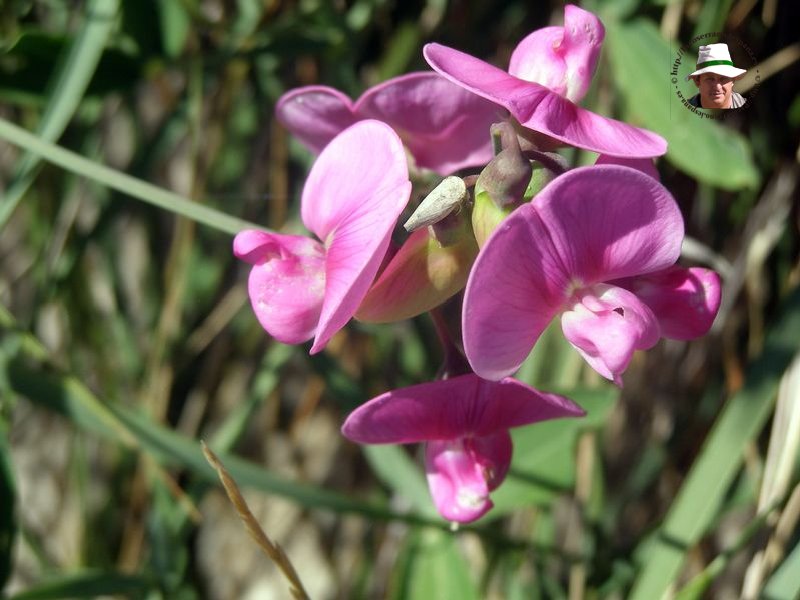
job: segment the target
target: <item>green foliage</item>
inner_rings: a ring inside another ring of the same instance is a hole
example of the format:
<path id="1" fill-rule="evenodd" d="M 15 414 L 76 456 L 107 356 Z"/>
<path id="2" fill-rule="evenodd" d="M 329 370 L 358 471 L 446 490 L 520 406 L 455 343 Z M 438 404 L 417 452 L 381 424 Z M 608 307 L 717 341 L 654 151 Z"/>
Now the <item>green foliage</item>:
<path id="1" fill-rule="evenodd" d="M 683 77 L 692 71 L 679 70 L 676 85 L 669 85 L 673 61 L 678 59 L 678 48 L 665 42 L 652 22 L 638 19 L 630 22 L 619 23 L 611 21 L 607 23 L 609 52 L 614 70 L 614 79 L 624 103 L 624 120 L 655 131 L 667 139 L 669 145 L 667 159 L 677 167 L 700 181 L 729 190 L 757 187 L 760 177 L 754 163 L 749 143 L 741 134 L 712 120 L 702 118 L 686 108 L 676 94 L 678 88 L 687 100 L 697 92 L 691 91 L 693 84 L 686 84 Z M 695 56 L 683 54 L 682 64 L 693 63 Z M 670 57 L 670 63 L 666 64 L 666 57 Z"/>
<path id="2" fill-rule="evenodd" d="M 546 331 L 517 375 L 529 385 L 571 396 L 588 415 L 515 429 L 512 466 L 485 519 L 453 532 L 432 506 L 419 447 L 355 447 L 338 434 L 344 415 L 373 395 L 434 378 L 443 356 L 429 318 L 379 327 L 352 322 L 320 355 L 269 340 L 248 310 L 245 270 L 230 255 L 230 235 L 252 226 L 296 232 L 299 192 L 313 157 L 277 125 L 271 112 L 279 95 L 293 86 L 321 83 L 354 97 L 388 77 L 425 68 L 421 44 L 437 40 L 504 65 L 515 43 L 534 28 L 558 23 L 563 4 L 505 0 L 495 3 L 403 3 L 389 0 L 262 2 L 12 0 L 0 3 L 0 484 L 0 596 L 14 600 L 106 596 L 153 598 L 241 597 L 274 576 L 225 503 L 199 443 L 205 439 L 252 501 L 268 535 L 275 535 L 314 597 L 469 598 L 659 598 L 671 591 L 684 599 L 738 594 L 749 559 L 770 539 L 780 547 L 774 568 L 764 573 L 760 598 L 795 599 L 800 591 L 798 534 L 777 535 L 775 522 L 792 516 L 791 490 L 799 484 L 796 456 L 782 456 L 790 471 L 788 491 L 768 509 L 759 508 L 776 388 L 800 346 L 798 265 L 796 137 L 800 100 L 780 91 L 797 81 L 788 65 L 766 80 L 746 112 L 721 121 L 700 118 L 685 108 L 675 93 L 693 90 L 683 79 L 695 57 L 683 54 L 677 84 L 670 74 L 681 43 L 707 31 L 734 29 L 764 61 L 787 42 L 765 13 L 728 0 L 684 4 L 660 0 L 618 0 L 583 4 L 601 14 L 607 30 L 604 54 L 586 107 L 658 132 L 669 141 L 669 152 L 657 167 L 685 214 L 687 232 L 702 248 L 684 255 L 685 264 L 723 265 L 723 313 L 707 340 L 664 343 L 635 357 L 622 390 L 599 378 L 564 339 L 557 321 Z M 595 159 L 563 150 L 564 157 L 590 163 Z"/>

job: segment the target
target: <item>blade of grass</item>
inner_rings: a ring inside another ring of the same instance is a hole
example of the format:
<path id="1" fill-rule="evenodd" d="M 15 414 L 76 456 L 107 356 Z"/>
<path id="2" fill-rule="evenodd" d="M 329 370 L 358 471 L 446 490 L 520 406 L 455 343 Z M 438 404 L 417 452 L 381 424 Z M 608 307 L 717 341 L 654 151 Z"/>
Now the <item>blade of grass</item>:
<path id="1" fill-rule="evenodd" d="M 57 577 L 11 597 L 10 600 L 54 600 L 66 598 L 92 598 L 114 594 L 124 594 L 128 597 L 143 597 L 147 591 L 153 587 L 152 583 L 143 577 L 134 575 L 124 575 L 119 573 L 90 571 L 82 573 Z"/>
<path id="2" fill-rule="evenodd" d="M 728 401 L 708 437 L 697 459 L 693 465 L 651 547 L 647 551 L 646 563 L 641 571 L 630 596 L 630 600 L 650 600 L 662 598 L 678 575 L 687 553 L 700 539 L 715 517 L 730 485 L 741 467 L 745 447 L 760 433 L 772 411 L 779 380 L 797 350 L 800 337 L 800 289 L 796 289 L 784 304 L 781 318 L 775 324 L 767 338 L 762 354 L 749 368 L 744 387 Z"/>
<path id="3" fill-rule="evenodd" d="M 134 198 L 176 214 L 181 215 L 225 233 L 233 235 L 244 229 L 266 229 L 259 225 L 234 217 L 205 205 L 191 201 L 179 195 L 142 180 L 90 160 L 60 146 L 49 142 L 4 119 L 0 119 L 0 138 L 20 147 L 60 167 Z"/>
<path id="4" fill-rule="evenodd" d="M 199 443 L 154 422 L 146 416 L 124 407 L 103 403 L 76 377 L 59 373 L 49 365 L 36 363 L 42 360 L 46 351 L 38 340 L 29 334 L 17 330 L 12 316 L 0 307 L 0 331 L 7 336 L 17 335 L 21 338 L 20 347 L 25 356 L 19 355 L 8 361 L 6 376 L 13 391 L 42 406 L 66 417 L 77 426 L 130 448 L 142 450 L 152 456 L 159 464 L 187 469 L 200 479 L 207 482 L 216 481 L 215 473 L 205 460 Z M 229 455 L 221 454 L 231 473 L 243 485 L 291 499 L 304 507 L 361 514 L 366 517 L 382 520 L 396 520 L 445 528 L 447 524 L 439 520 L 392 511 L 380 503 L 362 501 L 312 485 L 299 483 L 279 477 L 252 462 Z"/>
<path id="5" fill-rule="evenodd" d="M 10 389 L 37 404 L 68 418 L 74 425 L 129 448 L 147 452 L 160 466 L 186 469 L 203 482 L 216 482 L 216 473 L 206 460 L 198 442 L 156 423 L 146 415 L 123 406 L 102 402 L 75 376 L 59 373 L 50 363 L 38 364 L 46 360 L 47 349 L 33 336 L 20 330 L 10 314 L 0 305 L 0 332 L 8 337 L 16 335 L 20 338 L 20 354 L 3 365 Z M 220 459 L 224 461 L 230 473 L 241 485 L 287 498 L 306 508 L 322 509 L 340 513 L 350 513 L 381 521 L 395 521 L 447 530 L 451 526 L 447 521 L 418 514 L 391 510 L 384 502 L 364 501 L 313 485 L 295 482 L 276 475 L 257 464 L 220 451 Z M 487 540 L 508 548 L 531 549 L 537 544 L 510 537 L 493 527 L 463 527 L 462 531 L 472 531 Z M 578 560 L 552 547 L 540 547 L 539 551 L 555 553 L 571 560 Z"/>
<path id="6" fill-rule="evenodd" d="M 798 543 L 792 552 L 778 569 L 768 582 L 763 591 L 761 598 L 764 600 L 796 600 L 800 594 L 800 543 Z"/>
<path id="7" fill-rule="evenodd" d="M 773 509 L 777 508 L 781 502 L 776 501 L 762 512 L 758 514 L 749 522 L 733 544 L 718 555 L 698 574 L 679 590 L 675 596 L 675 600 L 700 600 L 708 588 L 723 571 L 738 552 L 746 546 L 765 525 Z"/>
<path id="8" fill-rule="evenodd" d="M 48 102 L 37 128 L 38 135 L 41 139 L 52 142 L 59 138 L 77 109 L 96 69 L 117 19 L 119 0 L 91 0 L 86 6 L 86 18 L 80 31 L 65 57 L 56 68 L 47 93 Z M 4 200 L 0 207 L 0 228 L 3 227 L 35 179 L 36 171 L 40 158 L 34 154 L 26 154 L 21 158 L 16 167 L 13 181 L 4 194 Z"/>

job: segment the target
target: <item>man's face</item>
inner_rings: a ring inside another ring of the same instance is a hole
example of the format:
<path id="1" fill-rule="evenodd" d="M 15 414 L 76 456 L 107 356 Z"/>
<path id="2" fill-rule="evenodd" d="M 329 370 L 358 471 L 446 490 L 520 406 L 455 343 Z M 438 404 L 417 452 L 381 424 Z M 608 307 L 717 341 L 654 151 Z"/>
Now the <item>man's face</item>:
<path id="1" fill-rule="evenodd" d="M 729 108 L 731 104 L 731 97 L 733 85 L 733 79 L 713 73 L 705 73 L 694 78 L 696 84 L 699 89 L 701 98 L 701 105 L 705 108 Z"/>

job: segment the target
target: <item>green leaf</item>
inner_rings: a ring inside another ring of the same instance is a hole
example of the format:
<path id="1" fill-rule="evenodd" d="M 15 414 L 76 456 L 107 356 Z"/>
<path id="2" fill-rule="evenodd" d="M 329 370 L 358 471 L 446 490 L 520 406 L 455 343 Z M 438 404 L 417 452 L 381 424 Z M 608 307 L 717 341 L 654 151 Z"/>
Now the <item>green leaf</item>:
<path id="1" fill-rule="evenodd" d="M 729 190 L 758 187 L 759 175 L 754 163 L 749 143 L 742 135 L 723 125 L 694 113 L 683 105 L 675 91 L 680 91 L 686 99 L 694 95 L 694 84 L 684 80 L 689 71 L 679 69 L 676 77 L 671 74 L 673 63 L 678 57 L 678 51 L 662 38 L 654 24 L 643 19 L 625 23 L 607 21 L 607 42 L 615 82 L 624 101 L 623 117 L 627 121 L 651 130 L 663 136 L 669 143 L 667 159 L 677 167 L 701 181 Z M 694 59 L 684 54 L 680 64 L 686 64 Z"/>
<path id="2" fill-rule="evenodd" d="M 55 578 L 12 596 L 10 600 L 54 600 L 66 598 L 95 598 L 102 595 L 117 594 L 125 594 L 131 596 L 141 596 L 152 587 L 151 583 L 143 577 L 109 572 L 103 572 L 87 571 L 87 572 Z"/>
<path id="3" fill-rule="evenodd" d="M 206 461 L 199 443 L 154 422 L 145 415 L 126 408 L 101 402 L 76 378 L 58 373 L 49 368 L 18 356 L 7 364 L 7 377 L 13 390 L 39 405 L 54 411 L 70 419 L 75 425 L 128 447 L 145 451 L 163 465 L 184 468 L 203 481 L 217 483 L 216 473 Z M 305 507 L 360 514 L 364 516 L 382 520 L 396 519 L 408 522 L 441 526 L 441 522 L 428 519 L 415 514 L 398 513 L 390 510 L 383 504 L 358 500 L 346 495 L 308 484 L 300 483 L 278 476 L 254 463 L 220 451 L 218 455 L 236 481 L 243 487 L 249 487 L 288 498 Z M 5 333 L 15 334 L 8 330 L 10 316 L 0 312 L 0 324 Z M 37 355 L 43 352 L 42 346 L 26 335 L 26 342 Z"/>
<path id="4" fill-rule="evenodd" d="M 388 596 L 394 600 L 439 599 L 477 600 L 480 596 L 469 569 L 456 544 L 456 537 L 440 530 L 425 529 L 413 533 L 408 537 L 406 546 L 398 559 L 393 576 L 393 587 Z"/>
<path id="5" fill-rule="evenodd" d="M 785 304 L 781 319 L 775 324 L 767 338 L 762 354 L 748 369 L 744 387 L 728 401 L 716 422 L 671 507 L 660 530 L 639 558 L 643 566 L 630 596 L 631 600 L 649 600 L 661 597 L 678 575 L 687 554 L 700 539 L 717 515 L 726 493 L 740 469 L 746 447 L 759 435 L 772 411 L 780 377 L 797 351 L 800 338 L 800 289 L 796 289 Z"/>
<path id="6" fill-rule="evenodd" d="M 159 10 L 162 45 L 166 55 L 173 58 L 179 56 L 185 45 L 190 29 L 190 18 L 182 2 L 175 0 L 162 0 L 156 4 Z"/>
<path id="7" fill-rule="evenodd" d="M 362 449 L 374 473 L 383 483 L 408 500 L 416 512 L 431 518 L 437 518 L 438 514 L 433 504 L 426 480 L 419 465 L 407 455 L 402 447 L 391 445 L 363 445 Z"/>
<path id="8" fill-rule="evenodd" d="M 244 229 L 260 227 L 204 205 L 187 199 L 172 192 L 90 160 L 55 144 L 49 142 L 4 119 L 0 119 L 0 139 L 4 139 L 65 169 L 137 199 L 204 224 L 213 228 L 233 235 Z M 3 203 L 3 211 L 8 204 Z"/>
<path id="9" fill-rule="evenodd" d="M 87 4 L 85 21 L 81 30 L 62 63 L 56 68 L 48 94 L 49 101 L 39 124 L 37 132 L 40 138 L 47 141 L 55 141 L 60 137 L 76 110 L 83 97 L 102 55 L 111 32 L 115 24 L 120 0 L 92 0 Z M 4 200 L 0 208 L 0 228 L 4 225 L 35 178 L 35 170 L 41 159 L 37 156 L 25 154 L 16 166 L 14 178 L 4 194 Z"/>
<path id="10" fill-rule="evenodd" d="M 554 495 L 572 490 L 575 482 L 575 445 L 580 432 L 601 427 L 610 413 L 620 392 L 610 385 L 597 390 L 571 390 L 563 393 L 576 401 L 588 412 L 583 418 L 553 420 L 511 430 L 514 447 L 514 452 L 509 473 L 504 483 L 492 495 L 494 507 L 486 518 L 499 517 L 515 509 L 536 504 L 541 505 L 550 501 Z"/>
<path id="11" fill-rule="evenodd" d="M 796 600 L 800 595 L 800 543 L 798 543 L 769 580 L 763 590 L 761 596 L 762 600 Z"/>

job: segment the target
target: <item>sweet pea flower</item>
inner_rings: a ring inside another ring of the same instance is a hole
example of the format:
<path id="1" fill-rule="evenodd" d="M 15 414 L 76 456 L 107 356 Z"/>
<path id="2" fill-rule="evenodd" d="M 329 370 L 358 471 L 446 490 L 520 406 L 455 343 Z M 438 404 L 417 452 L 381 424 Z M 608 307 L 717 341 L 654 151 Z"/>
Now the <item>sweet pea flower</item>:
<path id="1" fill-rule="evenodd" d="M 282 95 L 276 106 L 276 116 L 280 122 L 314 153 L 320 152 L 335 135 L 355 122 L 369 118 L 382 121 L 390 125 L 401 137 L 418 166 L 445 176 L 466 167 L 483 165 L 492 158 L 492 150 L 489 129 L 491 124 L 503 118 L 504 112 L 497 105 L 482 99 L 432 72 L 420 72 L 397 77 L 369 89 L 355 102 L 336 89 L 317 85 L 294 89 Z"/>
<path id="2" fill-rule="evenodd" d="M 423 50 L 425 58 L 432 68 L 452 81 L 479 96 L 505 107 L 523 127 L 542 135 L 534 136 L 541 148 L 547 150 L 554 140 L 560 143 L 614 156 L 650 157 L 663 155 L 667 149 L 666 141 L 656 134 L 594 113 L 578 106 L 588 89 L 596 66 L 605 32 L 602 24 L 596 16 L 575 6 L 566 5 L 563 27 L 546 27 L 530 33 L 514 50 L 507 72 L 469 55 L 439 44 L 427 44 Z"/>
<path id="3" fill-rule="evenodd" d="M 342 428 L 343 434 L 352 441 L 364 444 L 398 444 L 425 443 L 425 460 L 428 483 L 435 506 L 441 515 L 452 522 L 466 523 L 481 518 L 493 505 L 488 495 L 501 484 L 507 473 L 512 455 L 512 441 L 508 429 L 555 418 L 583 416 L 585 411 L 565 397 L 538 391 L 510 377 L 497 382 L 487 381 L 471 373 L 452 378 L 390 391 L 367 402 L 350 414 Z"/>
<path id="4" fill-rule="evenodd" d="M 599 374 L 619 384 L 635 350 L 652 347 L 660 337 L 691 339 L 707 333 L 720 305 L 720 279 L 715 272 L 702 268 L 684 269 L 673 265 L 678 259 L 684 233 L 683 220 L 675 200 L 659 182 L 638 170 L 614 164 L 576 168 L 556 178 L 529 203 L 522 205 L 501 223 L 479 253 L 465 290 L 462 322 L 465 353 L 476 374 L 496 381 L 516 371 L 550 321 L 560 314 L 562 330 L 567 339 Z"/>
<path id="5" fill-rule="evenodd" d="M 389 245 L 391 233 L 410 196 L 411 188 L 403 145 L 396 133 L 386 124 L 375 120 L 366 120 L 349 127 L 331 141 L 312 166 L 302 193 L 301 216 L 304 224 L 318 239 L 253 230 L 242 231 L 234 238 L 233 251 L 237 257 L 253 265 L 248 282 L 248 290 L 253 310 L 264 329 L 282 343 L 298 343 L 314 338 L 311 354 L 321 351 L 334 333 L 347 323 L 368 291 Z"/>

